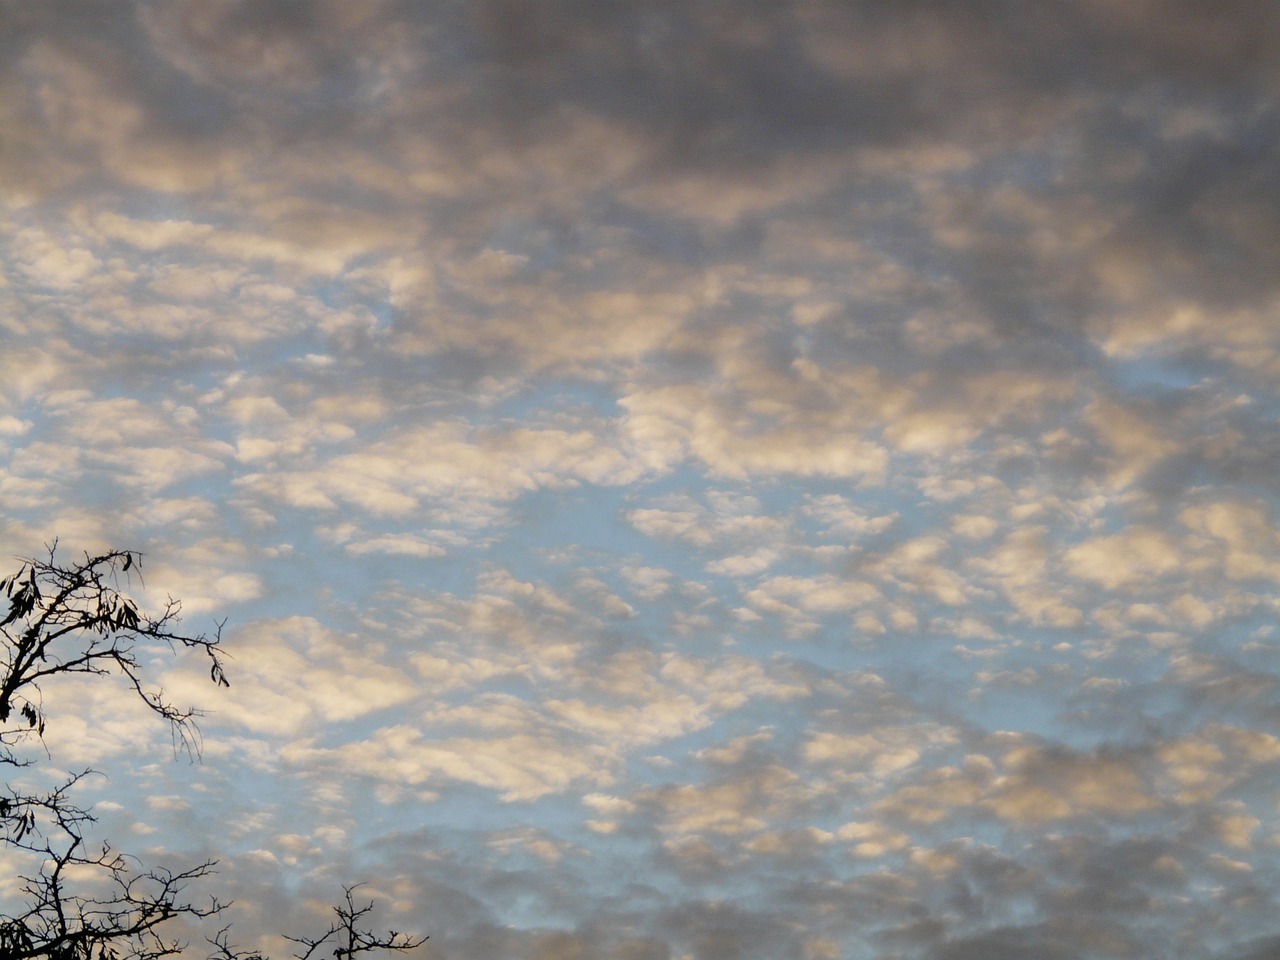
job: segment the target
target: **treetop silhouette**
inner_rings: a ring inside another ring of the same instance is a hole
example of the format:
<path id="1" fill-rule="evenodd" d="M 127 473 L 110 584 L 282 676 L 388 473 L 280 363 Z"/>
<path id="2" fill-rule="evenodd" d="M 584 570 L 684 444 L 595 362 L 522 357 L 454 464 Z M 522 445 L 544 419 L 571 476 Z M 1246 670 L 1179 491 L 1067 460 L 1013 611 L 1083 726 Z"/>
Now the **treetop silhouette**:
<path id="1" fill-rule="evenodd" d="M 51 719 L 42 694 L 46 685 L 76 674 L 120 678 L 151 712 L 168 722 L 176 747 L 197 756 L 200 746 L 196 707 L 176 705 L 144 680 L 144 664 L 154 653 L 193 654 L 208 658 L 211 682 L 229 687 L 221 645 L 221 622 L 211 636 L 181 632 L 181 602 L 170 597 L 156 616 L 143 611 L 121 588 L 141 579 L 141 554 L 116 549 L 64 565 L 56 555 L 56 541 L 46 557 L 24 559 L 14 574 L 0 578 L 0 591 L 9 606 L 0 622 L 0 766 L 18 770 L 38 762 L 21 752 L 24 745 L 42 741 Z M 26 854 L 32 868 L 21 879 L 22 905 L 0 905 L 0 960 L 149 960 L 190 953 L 190 945 L 171 933 L 174 920 L 203 921 L 221 914 L 228 905 L 215 897 L 194 901 L 188 889 L 214 872 L 214 859 L 180 871 L 146 867 L 104 843 L 90 844 L 87 833 L 96 818 L 71 800 L 72 788 L 94 771 L 83 770 L 47 792 L 23 791 L 6 782 L 0 797 L 0 848 Z M 329 928 L 317 937 L 288 937 L 298 948 L 294 956 L 306 960 L 325 954 L 344 960 L 377 950 L 405 951 L 421 945 L 426 939 L 394 932 L 376 933 L 361 928 L 374 905 L 357 903 L 349 886 Z M 267 960 L 259 954 L 234 948 L 226 926 L 207 939 L 210 960 Z"/>

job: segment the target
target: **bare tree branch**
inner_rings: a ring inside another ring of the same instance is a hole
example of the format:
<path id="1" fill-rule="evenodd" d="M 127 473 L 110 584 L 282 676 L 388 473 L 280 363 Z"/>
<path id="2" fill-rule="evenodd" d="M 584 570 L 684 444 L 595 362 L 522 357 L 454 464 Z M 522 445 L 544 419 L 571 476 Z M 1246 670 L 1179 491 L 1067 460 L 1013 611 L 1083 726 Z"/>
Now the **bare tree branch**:
<path id="1" fill-rule="evenodd" d="M 144 705 L 170 725 L 177 744 L 194 756 L 200 753 L 199 710 L 174 704 L 144 681 L 142 665 L 153 650 L 193 651 L 209 658 L 211 681 L 229 687 L 220 647 L 222 623 L 211 637 L 179 632 L 181 603 L 169 597 L 158 616 L 146 615 L 120 588 L 140 578 L 141 555 L 131 551 L 110 551 L 64 567 L 55 557 L 56 541 L 45 559 L 24 559 L 16 573 L 0 579 L 0 595 L 9 602 L 0 624 L 0 765 L 25 768 L 34 762 L 16 752 L 21 743 L 42 741 L 49 721 L 42 694 L 43 685 L 74 674 L 121 677 Z M 200 921 L 220 914 L 227 905 L 213 898 L 199 904 L 188 897 L 188 886 L 213 874 L 214 860 L 180 871 L 146 867 L 106 845 L 90 846 L 85 835 L 96 818 L 71 801 L 70 791 L 92 771 L 83 771 L 46 794 L 25 794 L 5 785 L 0 795 L 0 847 L 27 856 L 33 867 L 18 879 L 26 902 L 13 913 L 0 913 L 0 960 L 152 960 L 184 954 L 189 945 L 169 934 L 175 920 Z M 332 957 L 344 960 L 375 950 L 405 951 L 426 940 L 398 933 L 375 934 L 360 927 L 374 904 L 356 906 L 350 886 L 330 928 L 318 938 L 288 938 L 302 947 L 301 960 L 309 960 L 322 945 L 333 944 Z M 211 939 L 211 960 L 266 960 L 260 955 L 233 947 L 225 926 Z"/>
<path id="2" fill-rule="evenodd" d="M 370 902 L 362 906 L 357 906 L 353 898 L 353 893 L 360 885 L 345 888 L 345 905 L 336 905 L 333 909 L 337 919 L 324 934 L 317 938 L 286 937 L 303 948 L 302 952 L 294 954 L 297 960 L 309 960 L 322 945 L 333 944 L 331 955 L 338 960 L 350 960 L 358 955 L 376 950 L 397 951 L 407 951 L 422 945 L 429 937 L 417 938 L 390 930 L 386 933 L 377 935 L 360 927 L 363 918 L 372 912 L 374 904 Z"/>
<path id="3" fill-rule="evenodd" d="M 47 720 L 39 694 L 42 683 L 56 676 L 74 674 L 121 675 L 148 708 L 170 723 L 178 743 L 191 754 L 199 753 L 198 710 L 170 703 L 161 689 L 149 689 L 144 685 L 138 651 L 162 647 L 193 650 L 209 657 L 211 679 L 219 686 L 229 686 L 220 649 L 221 623 L 212 637 L 179 633 L 181 603 L 170 597 L 158 616 L 147 616 L 120 588 L 120 580 L 141 579 L 141 555 L 135 552 L 113 550 L 65 567 L 56 561 L 56 542 L 45 559 L 26 558 L 17 572 L 0 580 L 0 593 L 9 600 L 9 608 L 0 625 L 0 746 L 11 758 L 13 746 L 33 735 L 42 736 Z"/>

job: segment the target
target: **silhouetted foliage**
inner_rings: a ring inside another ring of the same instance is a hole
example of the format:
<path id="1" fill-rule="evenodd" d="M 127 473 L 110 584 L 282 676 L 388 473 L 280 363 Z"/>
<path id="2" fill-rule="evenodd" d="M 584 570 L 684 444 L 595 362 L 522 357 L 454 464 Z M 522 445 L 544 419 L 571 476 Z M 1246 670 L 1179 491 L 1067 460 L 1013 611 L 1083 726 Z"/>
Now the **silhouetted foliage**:
<path id="1" fill-rule="evenodd" d="M 145 613 L 120 588 L 140 575 L 140 554 L 115 550 L 65 566 L 57 560 L 55 542 L 44 559 L 25 559 L 15 574 L 0 579 L 0 590 L 9 605 L 0 623 L 0 765 L 16 769 L 35 763 L 18 751 L 23 744 L 43 740 L 50 719 L 42 693 L 45 685 L 72 674 L 119 676 L 149 710 L 168 722 L 176 748 L 198 755 L 200 744 L 195 708 L 180 707 L 144 683 L 142 664 L 156 652 L 193 652 L 208 658 L 212 683 L 229 687 L 220 651 L 221 623 L 212 637 L 179 632 L 181 603 L 170 597 L 157 617 Z M 212 897 L 200 902 L 191 899 L 187 888 L 213 873 L 214 860 L 178 872 L 144 866 L 106 844 L 90 845 L 85 833 L 95 817 L 70 799 L 71 790 L 93 771 L 83 771 L 46 793 L 25 793 L 6 783 L 0 797 L 0 849 L 26 854 L 34 866 L 20 881 L 23 905 L 0 907 L 0 960 L 150 960 L 187 953 L 188 945 L 170 934 L 173 920 L 199 921 L 220 914 L 227 905 Z M 360 928 L 373 904 L 357 906 L 350 886 L 330 928 L 317 938 L 287 937 L 300 948 L 298 960 L 312 960 L 326 946 L 328 955 L 345 960 L 376 950 L 404 951 L 426 940 L 397 933 L 375 934 Z M 258 954 L 234 949 L 226 926 L 210 939 L 212 960 L 267 960 Z"/>

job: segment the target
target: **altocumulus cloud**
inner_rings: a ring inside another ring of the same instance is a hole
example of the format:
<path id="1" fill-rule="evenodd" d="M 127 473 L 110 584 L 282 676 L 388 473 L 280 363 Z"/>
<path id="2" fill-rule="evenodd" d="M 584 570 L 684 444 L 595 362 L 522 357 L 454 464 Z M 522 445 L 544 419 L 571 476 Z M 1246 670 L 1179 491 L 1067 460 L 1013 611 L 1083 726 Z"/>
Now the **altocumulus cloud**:
<path id="1" fill-rule="evenodd" d="M 795 958 L 1260 957 L 1275 953 L 1279 854 L 1276 636 L 1280 209 L 1280 13 L 1272 2 L 1082 0 L 1061 4 L 854 0 L 406 3 L 401 0 L 0 2 L 0 337 L 0 532 L 8 555 L 120 545 L 147 552 L 145 598 L 184 597 L 192 626 L 226 615 L 234 686 L 222 695 L 177 668 L 165 686 L 208 707 L 203 766 L 174 766 L 108 690 L 64 690 L 55 759 L 120 771 L 99 789 L 105 830 L 169 859 L 218 854 L 246 945 L 306 916 L 344 878 L 368 876 L 397 926 L 431 933 L 430 957 Z"/>

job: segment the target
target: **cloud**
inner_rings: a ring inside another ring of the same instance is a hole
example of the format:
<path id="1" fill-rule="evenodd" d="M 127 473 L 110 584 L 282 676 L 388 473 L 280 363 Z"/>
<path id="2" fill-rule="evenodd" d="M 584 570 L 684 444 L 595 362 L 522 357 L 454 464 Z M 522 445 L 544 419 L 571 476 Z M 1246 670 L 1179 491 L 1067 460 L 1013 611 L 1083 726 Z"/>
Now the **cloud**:
<path id="1" fill-rule="evenodd" d="M 239 632 L 236 645 L 241 652 L 229 669 L 235 680 L 219 701 L 218 716 L 262 737 L 316 735 L 319 726 L 346 722 L 393 707 L 416 696 L 416 688 L 406 677 L 404 671 L 382 661 L 386 652 L 359 637 L 334 633 L 309 617 L 294 617 L 282 620 L 256 622 L 251 629 Z M 174 694 L 195 702 L 207 693 L 206 684 L 199 674 L 175 673 L 167 684 Z"/>
<path id="2" fill-rule="evenodd" d="M 1071 594 L 1053 579 L 1045 527 L 1025 524 L 1009 533 L 1001 543 L 967 562 L 967 566 L 987 577 L 1006 595 L 1019 614 L 1033 622 L 1065 627 L 1079 626 L 1083 621 L 1083 614 L 1071 601 Z M 1083 554 L 1076 553 L 1077 547 L 1068 556 L 1078 570 L 1087 571 L 1089 576 L 1096 576 L 1099 567 L 1086 548 Z M 994 528 L 982 523 L 976 529 L 983 531 Z"/>
<path id="3" fill-rule="evenodd" d="M 1280 541 L 1269 509 L 1262 503 L 1237 502 L 1212 503 L 1186 508 L 1179 518 L 1183 525 L 1195 532 L 1210 537 L 1213 545 L 1208 551 L 1220 565 L 1223 575 L 1232 580 L 1276 579 L 1280 570 L 1267 556 Z"/>
<path id="4" fill-rule="evenodd" d="M 657 804 L 661 811 L 663 830 L 674 835 L 714 835 L 737 836 L 762 831 L 770 820 L 783 815 L 783 809 L 804 801 L 805 788 L 792 772 L 779 767 L 767 766 L 718 780 L 704 786 L 682 786 L 659 789 L 646 798 L 648 802 Z M 679 852 L 679 844 L 667 847 Z"/>
<path id="5" fill-rule="evenodd" d="M 397 924 L 430 932 L 439 957 L 906 957 L 1263 956 L 1272 941 L 1275 585 L 1277 156 L 1275 4 L 1090 0 L 1072 5 L 831 2 L 477 3 L 452 7 L 374 0 L 65 3 L 14 5 L 0 41 L 0 211 L 5 255 L 0 287 L 0 536 L 11 553 L 126 545 L 146 552 L 141 600 L 181 596 L 191 625 L 226 615 L 233 688 L 211 700 L 205 679 L 179 668 L 162 673 L 170 692 L 207 707 L 205 765 L 170 769 L 113 692 L 49 691 L 65 722 L 49 745 L 59 764 L 111 759 L 104 830 L 183 857 L 207 838 L 130 814 L 181 796 L 226 830 L 225 877 L 245 905 L 245 942 L 266 946 L 273 922 L 314 920 L 342 874 L 375 877 Z"/>
<path id="6" fill-rule="evenodd" d="M 1103 755 L 1083 756 L 1065 751 L 1044 750 L 1036 747 L 1017 747 L 1002 758 L 1007 772 L 995 784 L 987 804 L 997 816 L 1023 825 L 1090 813 L 1132 814 L 1151 809 L 1158 804 L 1131 763 Z"/>
<path id="7" fill-rule="evenodd" d="M 884 452 L 873 443 L 862 440 L 836 420 L 819 414 L 792 424 L 770 424 L 766 415 L 755 423 L 733 412 L 728 398 L 717 398 L 696 387 L 658 389 L 634 393 L 620 401 L 627 413 L 626 427 L 635 445 L 652 462 L 670 466 L 689 455 L 703 462 L 715 475 L 740 479 L 748 473 L 812 475 L 855 478 L 879 476 L 884 467 Z"/>
<path id="8" fill-rule="evenodd" d="M 426 801 L 436 795 L 432 785 L 440 781 L 466 782 L 498 791 L 503 802 L 531 801 L 550 793 L 563 791 L 580 782 L 601 787 L 609 783 L 608 757 L 598 751 L 584 753 L 580 746 L 560 743 L 552 736 L 522 733 L 496 737 L 427 739 L 418 731 L 403 727 L 384 728 L 364 742 L 344 747 L 324 757 L 305 747 L 288 750 L 283 758 L 294 764 L 305 764 L 323 774 L 365 775 L 383 780 L 394 790 L 393 796 L 408 789 Z"/>
<path id="9" fill-rule="evenodd" d="M 427 500 L 447 497 L 466 509 L 473 501 L 508 501 L 540 488 L 563 489 L 585 483 L 612 485 L 628 482 L 641 474 L 641 468 L 622 451 L 599 443 L 593 430 L 529 429 L 498 429 L 475 432 L 461 424 L 442 423 L 416 429 L 357 451 L 338 455 L 315 468 L 246 473 L 236 483 L 251 496 L 278 500 L 297 508 L 333 511 L 340 505 L 354 507 L 374 517 L 411 515 L 423 509 Z"/>
<path id="10" fill-rule="evenodd" d="M 955 742 L 955 734 L 951 731 L 924 726 L 900 726 L 875 729 L 864 733 L 844 734 L 831 731 L 815 732 L 804 745 L 804 758 L 810 762 L 833 766 L 841 770 L 846 779 L 883 781 L 920 762 L 925 751 Z"/>
<path id="11" fill-rule="evenodd" d="M 1174 540 L 1162 531 L 1153 528 L 1133 526 L 1121 533 L 1092 539 L 1070 549 L 1064 557 L 1072 573 L 1079 578 L 1096 582 L 1109 589 L 1121 589 L 1148 584 L 1160 576 L 1178 571 L 1181 565 L 1181 554 Z"/>
<path id="12" fill-rule="evenodd" d="M 1161 746 L 1157 755 L 1176 791 L 1176 799 L 1182 803 L 1201 803 L 1215 798 L 1252 774 L 1258 765 L 1271 763 L 1280 758 L 1280 745 L 1269 735 L 1237 728 L 1213 725 L 1194 735 L 1171 741 Z"/>

